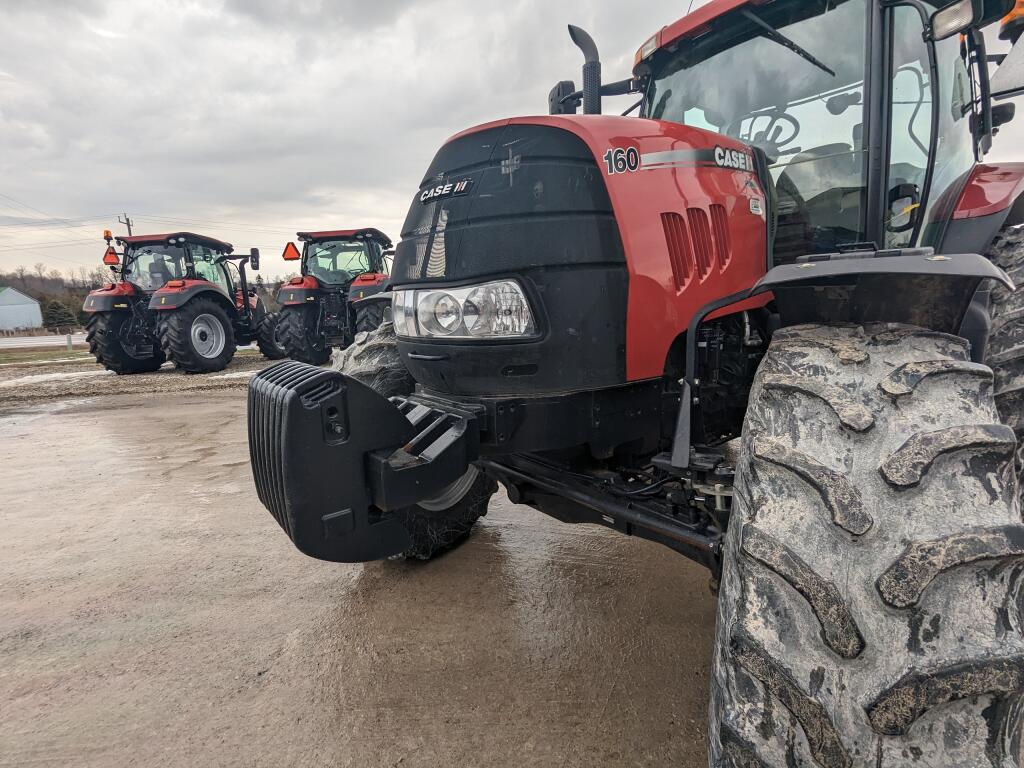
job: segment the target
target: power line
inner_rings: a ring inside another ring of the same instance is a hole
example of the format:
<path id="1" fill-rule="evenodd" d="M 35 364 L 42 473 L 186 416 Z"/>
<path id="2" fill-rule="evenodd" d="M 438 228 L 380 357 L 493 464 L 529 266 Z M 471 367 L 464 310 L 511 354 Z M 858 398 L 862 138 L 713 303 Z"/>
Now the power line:
<path id="1" fill-rule="evenodd" d="M 85 226 L 85 222 L 101 221 L 105 219 L 110 219 L 118 214 L 112 213 L 110 214 L 72 218 L 47 222 L 38 219 L 15 222 L 0 223 L 0 228 L 26 228 L 32 230 L 42 230 L 58 228 L 66 225 L 58 223 L 61 221 L 70 221 L 79 222 L 76 227 Z"/>

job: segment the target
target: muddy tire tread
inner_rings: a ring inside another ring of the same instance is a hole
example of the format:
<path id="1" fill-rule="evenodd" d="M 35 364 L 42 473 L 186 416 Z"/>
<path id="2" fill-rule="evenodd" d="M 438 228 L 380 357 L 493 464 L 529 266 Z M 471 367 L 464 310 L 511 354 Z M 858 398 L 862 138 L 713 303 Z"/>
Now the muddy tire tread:
<path id="1" fill-rule="evenodd" d="M 999 423 L 988 372 L 969 362 L 965 343 L 942 334 L 900 326 L 801 326 L 787 329 L 774 341 L 754 381 L 737 470 L 736 495 L 726 540 L 712 685 L 709 766 L 818 766 L 822 768 L 886 768 L 916 764 L 940 768 L 1019 768 L 1024 692 L 1024 530 L 1013 467 L 1014 435 Z M 874 426 L 858 431 L 868 420 L 841 418 L 835 404 L 869 409 Z"/>
<path id="2" fill-rule="evenodd" d="M 101 365 L 119 375 L 127 375 L 157 371 L 165 361 L 165 355 L 158 345 L 154 345 L 154 355 L 146 359 L 139 359 L 127 354 L 117 337 L 117 328 L 123 320 L 119 312 L 116 317 L 113 313 L 101 312 L 91 314 L 86 324 L 86 339 L 89 351 Z"/>
<path id="3" fill-rule="evenodd" d="M 317 307 L 307 306 L 285 307 L 280 314 L 280 336 L 289 358 L 312 365 L 324 365 L 331 357 L 331 347 L 325 343 L 323 349 L 315 349 L 309 341 L 308 327 L 314 320 L 313 313 L 317 311 Z"/>
<path id="4" fill-rule="evenodd" d="M 165 311 L 158 315 L 158 333 L 164 354 L 178 369 L 188 373 L 210 373 L 222 370 L 230 363 L 236 351 L 236 345 L 232 324 L 224 308 L 214 300 L 200 296 L 189 301 L 178 309 Z M 217 318 L 224 326 L 226 336 L 224 349 L 216 358 L 208 359 L 203 357 L 196 352 L 190 340 L 191 326 L 194 318 L 201 314 L 209 314 Z"/>
<path id="5" fill-rule="evenodd" d="M 277 331 L 277 326 L 280 321 L 280 314 L 275 312 L 265 314 L 261 320 L 257 332 L 256 341 L 261 354 L 268 359 L 273 360 L 283 359 L 287 357 L 287 351 L 282 347 L 278 346 L 276 335 Z"/>

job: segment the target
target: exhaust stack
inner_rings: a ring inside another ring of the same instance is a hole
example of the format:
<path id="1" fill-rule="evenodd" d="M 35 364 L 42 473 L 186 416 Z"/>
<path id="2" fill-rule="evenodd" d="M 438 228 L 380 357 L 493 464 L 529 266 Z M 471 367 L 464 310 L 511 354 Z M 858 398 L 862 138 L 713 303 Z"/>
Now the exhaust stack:
<path id="1" fill-rule="evenodd" d="M 591 36 L 583 29 L 574 25 L 568 25 L 568 31 L 573 42 L 583 53 L 585 60 L 583 67 L 583 108 L 584 114 L 601 114 L 601 65 L 596 44 Z"/>

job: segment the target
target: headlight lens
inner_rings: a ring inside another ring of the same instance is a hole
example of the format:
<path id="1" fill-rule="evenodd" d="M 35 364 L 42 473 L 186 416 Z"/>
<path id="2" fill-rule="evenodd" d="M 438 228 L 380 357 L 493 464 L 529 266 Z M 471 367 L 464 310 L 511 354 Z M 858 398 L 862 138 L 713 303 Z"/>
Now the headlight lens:
<path id="1" fill-rule="evenodd" d="M 393 316 L 397 335 L 407 337 L 440 337 L 470 339 L 515 338 L 531 337 L 537 334 L 536 325 L 528 302 L 519 284 L 513 281 L 495 281 L 480 285 L 457 288 L 394 291 L 393 300 Z"/>

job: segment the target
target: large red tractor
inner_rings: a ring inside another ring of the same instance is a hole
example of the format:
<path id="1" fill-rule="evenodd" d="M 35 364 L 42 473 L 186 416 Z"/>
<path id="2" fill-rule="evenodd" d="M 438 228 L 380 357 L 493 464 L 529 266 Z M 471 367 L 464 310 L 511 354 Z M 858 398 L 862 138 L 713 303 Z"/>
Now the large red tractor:
<path id="1" fill-rule="evenodd" d="M 1001 99 L 1024 88 L 1024 47 L 1018 44 L 991 76 L 982 27 L 1010 12 L 1010 2 L 960 0 L 943 8 L 914 0 L 713 0 L 645 41 L 628 80 L 602 85 L 596 46 L 583 30 L 569 29 L 586 58 L 582 92 L 563 82 L 552 91 L 550 116 L 505 119 L 456 134 L 436 155 L 413 198 L 392 272 L 393 319 L 346 350 L 340 372 L 281 362 L 250 383 L 249 426 L 252 467 L 260 498 L 299 550 L 319 559 L 350 562 L 404 555 L 429 557 L 468 532 L 500 482 L 511 499 L 571 523 L 592 523 L 657 542 L 708 566 L 719 588 L 718 624 L 711 699 L 711 766 L 1020 766 L 1024 709 L 1024 539 L 1015 453 L 1024 421 L 1024 296 L 1013 283 L 1024 279 L 1024 163 L 980 163 L 1014 108 Z M 602 95 L 637 93 L 636 116 L 601 116 Z"/>
<path id="2" fill-rule="evenodd" d="M 271 360 L 286 356 L 277 339 L 277 315 L 268 313 L 262 302 L 247 285 L 245 265 L 258 269 L 258 251 L 254 249 L 234 266 L 231 244 L 189 232 L 113 237 L 109 230 L 103 234 L 108 244 L 103 261 L 115 272 L 116 280 L 87 295 L 83 309 L 89 313 L 87 340 L 98 363 L 120 374 L 156 371 L 168 358 L 186 372 L 209 372 L 223 369 L 234 355 L 236 343 L 257 343 L 261 352 Z M 119 255 L 112 244 L 114 240 L 125 248 Z"/>
<path id="3" fill-rule="evenodd" d="M 303 246 L 302 252 L 291 242 L 286 246 L 283 257 L 286 261 L 300 261 L 301 274 L 282 285 L 277 298 L 282 308 L 280 336 L 290 358 L 314 365 L 321 365 L 329 359 L 333 347 L 345 348 L 351 343 L 356 333 L 375 329 L 382 322 L 385 305 L 379 301 L 361 301 L 384 290 L 386 286 L 388 251 L 392 246 L 391 240 L 382 232 L 373 228 L 296 233 Z"/>

